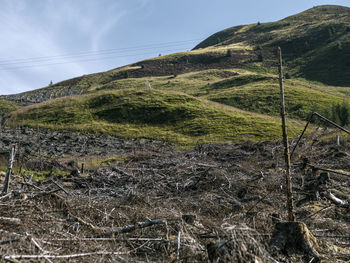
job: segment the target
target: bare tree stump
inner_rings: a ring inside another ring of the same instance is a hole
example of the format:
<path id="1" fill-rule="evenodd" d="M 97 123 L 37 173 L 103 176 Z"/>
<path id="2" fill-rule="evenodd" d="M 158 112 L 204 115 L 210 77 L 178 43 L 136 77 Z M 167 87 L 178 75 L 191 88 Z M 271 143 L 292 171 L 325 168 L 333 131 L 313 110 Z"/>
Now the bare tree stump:
<path id="1" fill-rule="evenodd" d="M 9 186 L 11 174 L 13 166 L 15 156 L 16 152 L 17 145 L 15 144 L 14 143 L 11 147 L 9 157 L 8 166 L 4 181 L 3 186 L 3 188 L 0 194 L 0 195 L 4 195 L 7 194 Z"/>
<path id="2" fill-rule="evenodd" d="M 318 253 L 316 249 L 318 249 L 318 241 L 308 229 L 304 223 L 298 222 L 278 222 L 275 226 L 275 230 L 272 237 L 270 242 L 270 246 L 272 250 L 278 250 L 285 254 L 304 254 L 315 257 L 318 257 Z"/>

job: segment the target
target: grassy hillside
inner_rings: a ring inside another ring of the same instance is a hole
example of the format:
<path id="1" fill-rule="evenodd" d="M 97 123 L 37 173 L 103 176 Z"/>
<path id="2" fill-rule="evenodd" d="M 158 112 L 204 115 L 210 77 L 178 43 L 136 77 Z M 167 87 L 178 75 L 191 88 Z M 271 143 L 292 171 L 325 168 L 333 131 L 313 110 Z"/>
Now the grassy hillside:
<path id="1" fill-rule="evenodd" d="M 104 133 L 129 138 L 137 138 L 141 137 L 164 140 L 184 145 L 193 145 L 198 142 L 228 141 L 237 142 L 244 140 L 271 140 L 278 139 L 281 133 L 279 117 L 279 89 L 277 75 L 268 73 L 263 74 L 244 69 L 226 70 L 211 69 L 177 75 L 136 78 L 128 78 L 112 81 L 106 84 L 95 85 L 86 90 L 85 94 L 56 99 L 22 108 L 12 113 L 12 117 L 7 123 L 13 126 L 24 125 L 54 129 L 65 129 L 82 130 L 94 133 Z M 344 101 L 350 102 L 349 88 L 329 86 L 300 79 L 286 79 L 285 85 L 287 113 L 289 118 L 305 120 L 308 115 L 315 110 L 322 112 L 336 103 Z M 302 124 L 294 120 L 290 129 L 290 137 L 296 137 L 300 131 Z M 151 89 L 145 87 L 146 82 L 150 83 Z"/>
<path id="2" fill-rule="evenodd" d="M 13 112 L 9 121 L 8 125 L 24 125 L 54 129 L 65 129 L 82 130 L 99 133 L 104 133 L 129 138 L 135 138 L 140 137 L 165 140 L 183 145 L 193 145 L 198 142 L 225 141 L 237 142 L 248 140 L 271 140 L 279 138 L 281 133 L 280 122 L 275 118 L 238 110 L 208 101 L 192 97 L 184 94 L 160 91 L 152 89 L 123 89 L 111 91 L 102 91 L 87 95 L 64 98 L 25 107 Z M 300 123 L 293 121 L 289 128 L 291 134 L 296 135 L 302 127 Z"/>
<path id="3" fill-rule="evenodd" d="M 277 116 L 279 116 L 280 112 L 279 102 L 280 98 L 280 93 L 279 85 L 275 79 L 262 76 L 254 76 L 257 81 L 245 82 L 241 79 L 237 82 L 231 79 L 222 81 L 206 87 L 209 92 L 206 98 L 215 101 L 250 111 Z M 285 95 L 287 115 L 291 118 L 302 119 L 306 119 L 310 112 L 317 111 L 322 113 L 327 111 L 331 106 L 340 102 L 350 102 L 350 96 L 344 94 L 350 90 L 346 88 L 324 89 L 325 87 L 319 84 L 312 84 L 302 80 L 291 80 L 285 80 Z M 252 78 L 248 74 L 245 79 Z"/>
<path id="4" fill-rule="evenodd" d="M 269 65 L 269 60 L 275 59 L 275 50 L 277 46 L 281 47 L 285 59 L 292 75 L 318 81 L 331 85 L 350 86 L 350 75 L 349 71 L 350 51 L 350 8 L 346 7 L 328 5 L 315 7 L 299 14 L 286 18 L 277 22 L 266 23 L 262 24 L 258 23 L 250 25 L 234 27 L 226 29 L 211 36 L 195 47 L 195 49 L 205 48 L 215 46 L 225 46 L 239 43 L 251 46 L 258 55 L 262 61 Z"/>
<path id="5" fill-rule="evenodd" d="M 175 76 L 132 78 L 117 80 L 105 85 L 100 86 L 97 90 L 107 90 L 135 88 L 144 87 L 146 82 L 149 82 L 154 89 L 166 91 L 175 91 L 182 92 L 197 97 L 206 99 L 224 104 L 248 111 L 276 116 L 279 116 L 279 85 L 276 75 L 267 73 L 263 74 L 250 71 L 245 69 L 225 70 L 213 69 L 182 74 Z M 307 81 L 303 79 L 287 79 L 285 81 L 286 103 L 287 110 L 289 118 L 304 119 L 313 111 L 323 112 L 330 108 L 333 104 L 340 103 L 344 101 L 350 103 L 350 88 L 342 87 L 329 86 L 318 83 Z M 88 92 L 96 92 L 96 89 L 92 89 Z"/>

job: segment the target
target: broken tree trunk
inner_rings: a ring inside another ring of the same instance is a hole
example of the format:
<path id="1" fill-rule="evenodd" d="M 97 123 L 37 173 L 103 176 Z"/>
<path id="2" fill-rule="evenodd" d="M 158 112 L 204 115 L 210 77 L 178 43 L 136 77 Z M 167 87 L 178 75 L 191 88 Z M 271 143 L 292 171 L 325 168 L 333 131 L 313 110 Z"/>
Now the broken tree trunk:
<path id="1" fill-rule="evenodd" d="M 270 242 L 270 245 L 273 250 L 277 249 L 285 253 L 301 253 L 313 256 L 315 258 L 319 257 L 316 250 L 318 247 L 317 241 L 304 223 L 299 222 L 295 222 L 295 218 L 293 210 L 294 208 L 292 196 L 291 177 L 291 168 L 289 148 L 286 127 L 285 112 L 284 91 L 283 84 L 282 61 L 281 49 L 278 47 L 279 67 L 279 74 L 281 102 L 281 109 L 282 127 L 284 147 L 284 154 L 286 165 L 286 183 L 287 187 L 286 192 L 287 196 L 288 222 L 280 222 L 276 223 L 274 232 Z"/>
<path id="2" fill-rule="evenodd" d="M 4 195 L 7 194 L 9 186 L 10 179 L 11 173 L 13 166 L 14 159 L 17 145 L 15 144 L 14 143 L 11 147 L 9 158 L 8 166 L 4 181 L 3 186 L 3 187 L 2 191 L 0 195 Z"/>
<path id="3" fill-rule="evenodd" d="M 282 56 L 280 47 L 278 47 L 279 68 L 279 72 L 280 94 L 280 111 L 282 122 L 282 128 L 284 147 L 284 154 L 286 165 L 286 186 L 287 202 L 288 216 L 288 220 L 291 222 L 295 221 L 293 200 L 292 196 L 291 175 L 291 168 L 289 148 L 287 132 L 286 127 L 285 106 L 284 93 L 283 81 L 282 60 Z"/>

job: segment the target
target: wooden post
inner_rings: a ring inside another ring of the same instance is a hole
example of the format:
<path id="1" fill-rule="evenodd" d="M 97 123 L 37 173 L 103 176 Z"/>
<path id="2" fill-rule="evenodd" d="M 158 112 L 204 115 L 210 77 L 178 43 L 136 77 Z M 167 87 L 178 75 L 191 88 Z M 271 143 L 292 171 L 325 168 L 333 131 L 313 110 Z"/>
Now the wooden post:
<path id="1" fill-rule="evenodd" d="M 11 147 L 9 159 L 8 166 L 4 181 L 3 185 L 3 189 L 2 190 L 1 195 L 3 195 L 7 194 L 9 186 L 10 179 L 11 173 L 13 166 L 14 159 L 17 145 L 15 144 L 14 143 Z"/>
<path id="2" fill-rule="evenodd" d="M 286 187 L 287 203 L 288 215 L 288 219 L 291 223 L 295 221 L 294 211 L 293 213 L 294 207 L 292 194 L 291 175 L 291 166 L 288 139 L 286 127 L 285 106 L 284 91 L 283 82 L 282 59 L 281 49 L 282 48 L 278 47 L 279 69 L 279 73 L 280 95 L 280 111 L 282 122 L 282 128 L 284 148 L 284 154 L 286 166 Z"/>

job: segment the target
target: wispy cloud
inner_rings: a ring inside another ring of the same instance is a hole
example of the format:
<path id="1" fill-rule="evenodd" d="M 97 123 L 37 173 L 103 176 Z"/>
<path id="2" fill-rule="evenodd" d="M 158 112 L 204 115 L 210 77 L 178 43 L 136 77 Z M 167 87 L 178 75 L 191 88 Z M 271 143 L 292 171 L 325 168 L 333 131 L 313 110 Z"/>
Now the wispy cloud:
<path id="1" fill-rule="evenodd" d="M 68 77 L 81 75 L 89 72 L 90 67 L 79 62 L 73 63 L 64 63 L 71 61 L 68 57 L 58 61 L 63 64 L 53 67 L 35 67 L 35 63 L 30 63 L 18 65 L 9 64 L 3 60 L 18 59 L 69 54 L 84 51 L 98 50 L 108 38 L 113 30 L 126 13 L 121 1 L 113 1 L 103 0 L 99 1 L 79 0 L 72 1 L 66 0 L 57 1 L 51 0 L 46 1 L 2 0 L 0 4 L 0 73 L 2 77 L 0 84 L 0 94 L 22 91 L 43 87 L 51 80 L 58 81 Z M 11 70 L 4 70 L 4 68 L 11 68 Z M 22 66 L 26 68 L 16 68 Z"/>

